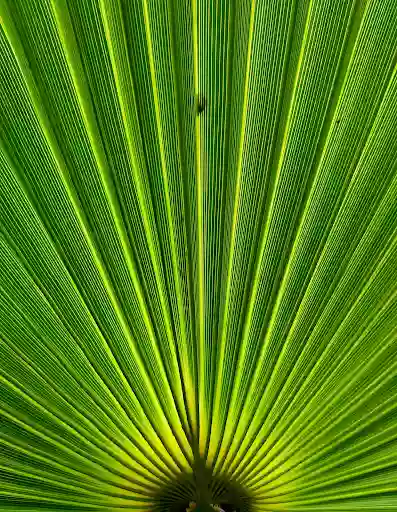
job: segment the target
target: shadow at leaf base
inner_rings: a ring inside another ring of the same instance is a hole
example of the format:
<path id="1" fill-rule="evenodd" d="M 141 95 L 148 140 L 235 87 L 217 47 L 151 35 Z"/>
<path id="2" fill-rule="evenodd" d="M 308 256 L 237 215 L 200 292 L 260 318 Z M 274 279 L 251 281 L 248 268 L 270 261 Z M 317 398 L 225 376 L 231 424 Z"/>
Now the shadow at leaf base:
<path id="1" fill-rule="evenodd" d="M 187 474 L 181 474 L 172 481 L 168 482 L 154 498 L 155 505 L 152 512 L 186 512 L 190 502 L 197 502 L 197 495 L 194 472 Z M 212 503 L 218 505 L 225 512 L 252 512 L 252 501 L 245 489 L 236 482 L 222 476 L 211 477 L 209 484 L 212 497 L 211 499 Z M 195 509 L 199 512 L 199 509 Z"/>

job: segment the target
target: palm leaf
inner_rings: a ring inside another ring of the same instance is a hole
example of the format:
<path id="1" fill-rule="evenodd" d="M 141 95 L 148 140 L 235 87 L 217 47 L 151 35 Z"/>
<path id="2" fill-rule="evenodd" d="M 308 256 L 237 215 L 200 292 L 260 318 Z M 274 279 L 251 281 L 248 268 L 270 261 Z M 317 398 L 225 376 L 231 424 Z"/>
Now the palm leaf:
<path id="1" fill-rule="evenodd" d="M 392 0 L 83 0 L 0 0 L 0 510 L 182 510 L 216 503 L 226 510 L 266 511 L 285 510 L 397 510 L 397 4 Z"/>

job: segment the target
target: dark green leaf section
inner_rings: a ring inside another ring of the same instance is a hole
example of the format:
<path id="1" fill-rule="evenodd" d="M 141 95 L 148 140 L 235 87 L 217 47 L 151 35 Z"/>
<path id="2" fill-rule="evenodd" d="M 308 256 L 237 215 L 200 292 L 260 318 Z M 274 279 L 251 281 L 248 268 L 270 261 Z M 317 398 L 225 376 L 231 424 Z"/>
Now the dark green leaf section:
<path id="1" fill-rule="evenodd" d="M 178 510 L 201 496 L 248 511 L 397 510 L 397 4 L 392 0 L 0 0 L 0 510 Z M 199 465 L 206 479 L 197 489 Z"/>

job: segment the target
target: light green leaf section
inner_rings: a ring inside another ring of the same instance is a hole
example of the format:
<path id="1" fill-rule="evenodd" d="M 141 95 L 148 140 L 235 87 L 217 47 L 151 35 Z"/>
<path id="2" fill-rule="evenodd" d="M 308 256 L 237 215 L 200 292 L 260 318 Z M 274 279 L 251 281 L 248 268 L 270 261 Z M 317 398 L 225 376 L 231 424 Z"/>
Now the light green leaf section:
<path id="1" fill-rule="evenodd" d="M 209 485 L 214 498 L 221 495 L 219 479 L 243 489 L 245 511 L 397 511 L 397 3 L 387 0 L 0 0 L 0 510 L 23 512 L 37 510 L 168 510 L 195 499 L 193 473 L 204 460 L 214 476 Z"/>

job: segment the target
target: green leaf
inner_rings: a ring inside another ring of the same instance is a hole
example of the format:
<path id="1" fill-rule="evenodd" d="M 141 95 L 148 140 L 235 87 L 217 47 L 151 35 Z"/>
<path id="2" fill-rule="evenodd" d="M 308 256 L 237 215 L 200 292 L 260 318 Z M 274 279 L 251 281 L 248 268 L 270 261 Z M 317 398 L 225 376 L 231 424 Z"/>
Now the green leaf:
<path id="1" fill-rule="evenodd" d="M 397 510 L 397 4 L 392 0 L 28 0 L 0 0 L 0 510 L 95 510 L 185 511 L 193 501 L 207 509 L 212 502 L 229 511 Z"/>

